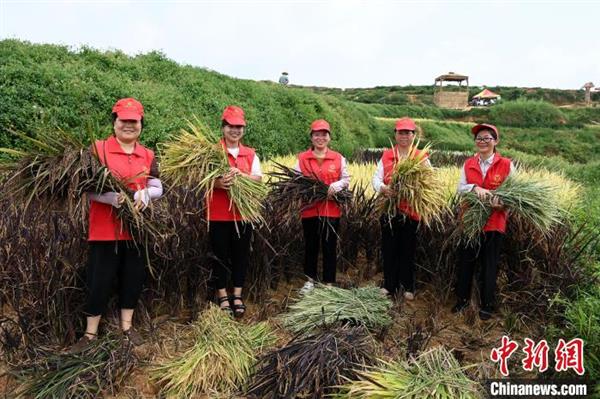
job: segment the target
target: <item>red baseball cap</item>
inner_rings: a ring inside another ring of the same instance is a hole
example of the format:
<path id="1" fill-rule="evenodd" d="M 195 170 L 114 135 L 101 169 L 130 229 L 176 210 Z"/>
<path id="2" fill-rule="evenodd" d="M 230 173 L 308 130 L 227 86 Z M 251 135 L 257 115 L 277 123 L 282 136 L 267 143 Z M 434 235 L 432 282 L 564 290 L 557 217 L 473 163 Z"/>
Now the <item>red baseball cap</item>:
<path id="1" fill-rule="evenodd" d="M 496 135 L 495 139 L 497 140 L 499 137 L 499 132 L 496 126 L 494 125 L 482 123 L 483 124 L 478 124 L 474 126 L 471 130 L 472 134 L 475 135 L 482 130 L 487 129 L 492 130 L 495 134 Z"/>
<path id="2" fill-rule="evenodd" d="M 226 122 L 230 125 L 239 126 L 247 126 L 244 117 L 244 113 L 243 109 L 237 106 L 230 105 L 230 106 L 225 107 L 221 119 Z"/>
<path id="3" fill-rule="evenodd" d="M 140 102 L 133 98 L 124 98 L 117 101 L 112 108 L 112 112 L 117 114 L 117 117 L 122 120 L 134 120 L 138 121 L 142 119 L 144 115 L 144 110 L 143 106 Z"/>
<path id="4" fill-rule="evenodd" d="M 395 126 L 395 130 L 406 130 L 415 131 L 416 129 L 416 124 L 411 118 L 405 117 L 402 118 L 397 120 Z"/>
<path id="5" fill-rule="evenodd" d="M 329 124 L 326 120 L 322 119 L 319 119 L 312 122 L 310 128 L 311 128 L 311 132 L 315 131 L 324 130 L 330 133 L 331 133 L 330 125 Z"/>

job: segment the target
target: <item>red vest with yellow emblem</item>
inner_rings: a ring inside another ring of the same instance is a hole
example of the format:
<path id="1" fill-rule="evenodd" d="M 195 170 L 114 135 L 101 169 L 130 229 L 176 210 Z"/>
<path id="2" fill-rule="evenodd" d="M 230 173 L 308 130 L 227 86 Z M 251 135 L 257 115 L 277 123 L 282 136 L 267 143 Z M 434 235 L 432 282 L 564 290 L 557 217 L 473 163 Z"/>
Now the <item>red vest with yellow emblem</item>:
<path id="1" fill-rule="evenodd" d="M 392 148 L 385 150 L 382 155 L 381 161 L 382 161 L 384 173 L 384 177 L 383 181 L 385 185 L 389 186 L 392 176 L 394 168 L 397 163 L 399 159 L 398 151 L 398 147 L 397 145 Z M 402 213 L 406 215 L 410 218 L 418 222 L 421 218 L 419 214 L 413 210 L 407 202 L 403 200 L 398 205 L 398 210 Z M 418 156 L 421 152 L 420 150 L 416 149 L 413 156 Z"/>
<path id="2" fill-rule="evenodd" d="M 210 221 L 241 221 L 243 220 L 236 207 L 230 199 L 229 194 L 227 190 L 215 188 L 212 195 L 207 202 L 207 219 Z M 255 150 L 239 143 L 239 155 L 235 158 L 227 151 L 229 165 L 239 169 L 242 173 L 250 174 L 255 155 Z M 221 139 L 221 143 L 227 152 L 225 142 Z"/>
<path id="3" fill-rule="evenodd" d="M 154 158 L 153 151 L 136 142 L 133 153 L 127 155 L 113 135 L 105 140 L 98 140 L 95 144 L 96 151 L 100 162 L 109 169 L 112 175 L 126 184 L 128 188 L 134 191 L 146 188 L 147 181 Z M 129 232 L 116 215 L 118 211 L 113 206 L 95 201 L 90 201 L 88 237 L 88 241 L 100 241 L 131 240 L 132 238 Z"/>
<path id="4" fill-rule="evenodd" d="M 465 161 L 464 168 L 467 184 L 472 184 L 490 190 L 494 190 L 498 188 L 510 174 L 511 162 L 508 158 L 501 157 L 499 153 L 495 153 L 493 161 L 487 172 L 484 179 L 479 162 L 480 158 L 478 154 L 470 158 Z M 483 230 L 486 231 L 497 231 L 502 233 L 506 232 L 507 210 L 494 210 L 490 216 Z"/>
<path id="5" fill-rule="evenodd" d="M 335 151 L 328 149 L 320 165 L 312 150 L 308 150 L 299 154 L 298 159 L 300 170 L 303 175 L 314 177 L 328 185 L 341 179 L 342 155 Z M 333 200 L 326 200 L 324 201 L 318 201 L 311 205 L 301 212 L 301 218 L 320 217 L 340 218 L 341 214 L 340 206 Z"/>

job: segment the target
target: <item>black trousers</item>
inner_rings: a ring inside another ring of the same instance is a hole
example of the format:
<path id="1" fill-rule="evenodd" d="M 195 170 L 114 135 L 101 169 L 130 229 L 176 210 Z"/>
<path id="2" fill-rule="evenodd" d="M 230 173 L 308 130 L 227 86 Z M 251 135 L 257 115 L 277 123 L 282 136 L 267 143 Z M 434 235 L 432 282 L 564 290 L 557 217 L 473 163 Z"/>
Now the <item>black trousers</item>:
<path id="1" fill-rule="evenodd" d="M 415 288 L 415 267 L 416 235 L 418 222 L 402 215 L 400 215 L 390 218 L 384 215 L 380 220 L 382 232 L 382 250 L 384 277 L 384 287 L 389 293 L 396 294 L 401 286 L 407 291 L 414 292 Z"/>
<path id="2" fill-rule="evenodd" d="M 304 273 L 312 279 L 317 280 L 317 266 L 320 247 L 322 249 L 323 259 L 323 277 L 322 281 L 325 283 L 335 283 L 336 279 L 337 259 L 337 232 L 339 228 L 339 218 L 320 217 L 302 218 L 305 247 L 305 254 Z"/>
<path id="3" fill-rule="evenodd" d="M 470 300 L 473 277 L 477 263 L 479 262 L 479 284 L 481 304 L 481 309 L 492 311 L 496 304 L 496 284 L 499 260 L 504 238 L 504 234 L 496 231 L 481 233 L 479 246 L 461 247 L 460 251 L 457 275 L 456 293 L 459 301 L 466 301 Z"/>
<path id="4" fill-rule="evenodd" d="M 211 221 L 209 229 L 210 241 L 215 258 L 213 261 L 213 285 L 215 289 L 226 289 L 230 273 L 234 287 L 243 287 L 247 270 L 249 265 L 249 256 L 250 246 L 253 230 L 251 225 L 243 222 L 223 221 Z"/>
<path id="5" fill-rule="evenodd" d="M 89 246 L 88 265 L 86 274 L 88 294 L 86 308 L 86 313 L 90 316 L 102 315 L 106 310 L 114 278 L 118 276 L 119 308 L 124 309 L 134 309 L 138 302 L 146 276 L 146 270 L 143 252 L 137 249 L 131 241 L 119 240 L 121 241 L 90 241 Z"/>

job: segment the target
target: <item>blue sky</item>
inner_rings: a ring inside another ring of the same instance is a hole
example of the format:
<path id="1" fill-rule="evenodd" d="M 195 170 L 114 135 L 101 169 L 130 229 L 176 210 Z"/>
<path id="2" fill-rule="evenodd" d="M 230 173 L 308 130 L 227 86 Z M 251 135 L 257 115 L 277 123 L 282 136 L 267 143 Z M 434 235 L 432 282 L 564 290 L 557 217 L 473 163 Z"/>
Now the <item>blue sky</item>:
<path id="1" fill-rule="evenodd" d="M 451 71 L 469 75 L 471 85 L 502 85 L 577 89 L 589 80 L 600 86 L 600 1 L 575 2 L 457 1 L 239 1 L 24 1 L 0 0 L 0 38 L 16 38 L 37 43 L 65 44 L 75 47 L 85 45 L 101 49 L 119 49 L 131 55 L 158 49 L 179 63 L 205 67 L 235 77 L 259 80 L 276 80 L 283 69 L 289 72 L 292 83 L 337 87 L 368 87 L 379 85 L 432 84 L 435 76 Z"/>

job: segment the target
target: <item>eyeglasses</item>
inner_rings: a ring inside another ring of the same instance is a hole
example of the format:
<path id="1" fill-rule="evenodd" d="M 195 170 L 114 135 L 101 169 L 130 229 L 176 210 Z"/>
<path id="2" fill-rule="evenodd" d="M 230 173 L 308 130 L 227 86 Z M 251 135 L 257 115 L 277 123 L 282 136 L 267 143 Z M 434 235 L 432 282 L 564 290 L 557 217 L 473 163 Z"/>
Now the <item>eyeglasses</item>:
<path id="1" fill-rule="evenodd" d="M 494 138 L 492 137 L 478 137 L 474 139 L 476 140 L 474 141 L 481 143 L 488 143 L 494 140 Z"/>

